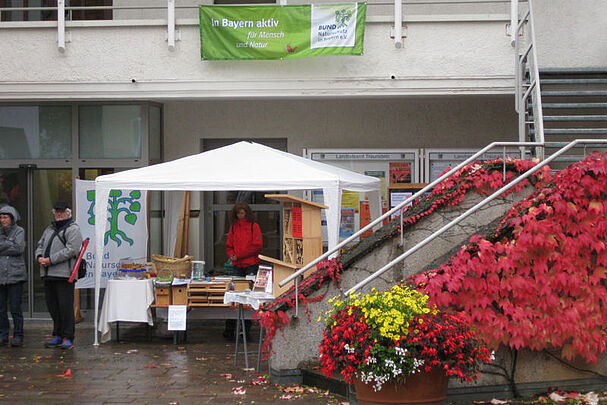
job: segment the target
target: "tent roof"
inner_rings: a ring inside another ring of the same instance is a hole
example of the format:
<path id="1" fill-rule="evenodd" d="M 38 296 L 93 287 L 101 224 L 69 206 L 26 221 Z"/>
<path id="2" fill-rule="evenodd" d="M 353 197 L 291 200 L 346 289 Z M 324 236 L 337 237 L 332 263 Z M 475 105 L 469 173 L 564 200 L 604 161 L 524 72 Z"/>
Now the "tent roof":
<path id="1" fill-rule="evenodd" d="M 208 191 L 231 190 L 298 190 L 334 187 L 355 191 L 370 191 L 379 190 L 381 184 L 379 179 L 311 160 L 255 143 L 242 141 L 234 144 L 198 154 L 159 164 L 97 177 L 96 184 L 98 188 L 126 188 L 131 189 Z"/>

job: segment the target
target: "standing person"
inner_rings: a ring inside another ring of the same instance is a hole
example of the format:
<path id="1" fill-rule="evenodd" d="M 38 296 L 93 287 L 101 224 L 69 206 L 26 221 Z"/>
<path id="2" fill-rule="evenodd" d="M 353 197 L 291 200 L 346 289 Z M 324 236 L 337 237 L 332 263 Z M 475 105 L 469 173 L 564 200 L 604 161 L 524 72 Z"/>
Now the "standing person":
<path id="1" fill-rule="evenodd" d="M 53 320 L 53 338 L 45 343 L 45 347 L 60 347 L 64 349 L 73 349 L 75 330 L 74 309 L 74 283 L 68 282 L 76 258 L 81 248 L 82 242 L 82 236 L 78 225 L 73 221 L 69 204 L 64 201 L 59 201 L 54 204 L 53 214 L 55 219 L 44 231 L 37 245 L 35 255 L 40 266 L 40 273 L 44 282 L 45 296 L 49 312 Z"/>
<path id="2" fill-rule="evenodd" d="M 243 277 L 247 275 L 255 275 L 258 271 L 260 260 L 258 256 L 263 247 L 263 243 L 261 231 L 259 226 L 256 222 L 252 211 L 248 204 L 244 202 L 239 202 L 235 204 L 230 213 L 231 226 L 229 232 L 226 245 L 226 253 L 233 266 L 234 275 Z M 235 320 L 226 320 L 226 326 L 223 334 L 224 338 L 233 339 L 235 330 Z M 247 336 L 251 326 L 251 320 L 245 321 Z"/>
<path id="3" fill-rule="evenodd" d="M 17 347 L 22 346 L 24 337 L 23 320 L 21 305 L 23 286 L 27 278 L 27 274 L 23 254 L 25 248 L 24 229 L 16 224 L 19 215 L 15 208 L 5 205 L 0 208 L 0 334 L 0 346 L 6 346 L 9 342 L 10 325 L 7 311 L 10 310 L 13 321 L 13 338 L 10 346 Z"/>

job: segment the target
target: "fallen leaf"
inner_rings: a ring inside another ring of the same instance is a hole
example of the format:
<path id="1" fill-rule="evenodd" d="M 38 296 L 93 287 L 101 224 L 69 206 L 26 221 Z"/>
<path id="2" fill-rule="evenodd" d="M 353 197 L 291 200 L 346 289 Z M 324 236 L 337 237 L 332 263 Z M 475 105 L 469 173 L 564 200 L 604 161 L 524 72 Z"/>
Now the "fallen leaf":
<path id="1" fill-rule="evenodd" d="M 284 394 L 278 399 L 285 400 L 289 400 L 299 398 L 301 398 L 301 395 Z"/>
<path id="2" fill-rule="evenodd" d="M 67 369 L 64 373 L 64 377 L 72 377 L 72 373 L 71 369 Z"/>
<path id="3" fill-rule="evenodd" d="M 269 385 L 269 382 L 265 376 L 266 375 L 257 375 L 257 377 L 250 381 L 250 385 L 257 386 L 262 386 Z"/>
<path id="4" fill-rule="evenodd" d="M 591 391 L 586 394 L 581 396 L 581 398 L 583 401 L 588 403 L 588 405 L 598 405 L 599 400 L 599 396 L 598 394 Z"/>
<path id="5" fill-rule="evenodd" d="M 555 402 L 565 402 L 566 400 L 567 399 L 563 396 L 562 396 L 555 392 L 552 392 L 549 396 L 550 399 Z"/>
<path id="6" fill-rule="evenodd" d="M 129 354 L 133 354 L 138 353 L 138 350 L 136 349 L 133 349 L 129 350 L 125 353 Z"/>
<path id="7" fill-rule="evenodd" d="M 304 392 L 304 388 L 300 386 L 296 385 L 295 386 L 287 387 L 286 387 L 283 389 L 281 389 L 285 392 L 302 393 Z"/>
<path id="8" fill-rule="evenodd" d="M 147 365 L 145 366 L 144 367 L 144 368 L 151 369 L 156 368 L 156 366 L 154 365 Z"/>

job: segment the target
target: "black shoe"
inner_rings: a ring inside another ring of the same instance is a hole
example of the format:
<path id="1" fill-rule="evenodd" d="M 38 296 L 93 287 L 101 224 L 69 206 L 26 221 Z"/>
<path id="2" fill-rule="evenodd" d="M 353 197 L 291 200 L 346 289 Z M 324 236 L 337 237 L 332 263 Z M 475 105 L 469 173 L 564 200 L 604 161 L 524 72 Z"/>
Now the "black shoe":
<path id="1" fill-rule="evenodd" d="M 14 347 L 19 347 L 23 346 L 23 337 L 19 336 L 14 336 L 11 342 L 11 346 Z"/>

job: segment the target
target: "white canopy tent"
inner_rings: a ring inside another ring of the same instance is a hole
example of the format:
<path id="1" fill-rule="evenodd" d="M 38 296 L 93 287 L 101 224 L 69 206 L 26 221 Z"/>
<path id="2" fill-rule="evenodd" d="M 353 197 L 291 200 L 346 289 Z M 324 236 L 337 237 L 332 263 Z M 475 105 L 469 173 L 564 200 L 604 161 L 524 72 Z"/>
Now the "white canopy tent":
<path id="1" fill-rule="evenodd" d="M 95 181 L 95 215 L 96 219 L 107 218 L 107 201 L 111 189 L 129 189 L 171 191 L 220 191 L 241 190 L 254 191 L 301 190 L 322 189 L 326 212 L 329 249 L 339 243 L 339 230 L 341 207 L 341 191 L 346 190 L 362 192 L 368 192 L 371 217 L 376 219 L 380 213 L 380 193 L 381 183 L 379 179 L 325 164 L 284 152 L 259 144 L 243 141 L 224 147 L 168 162 L 98 177 Z M 97 331 L 100 282 L 104 244 L 104 236 L 107 221 L 95 220 L 95 252 L 96 268 L 95 299 L 95 331 Z M 96 332 L 94 345 L 98 344 Z"/>

